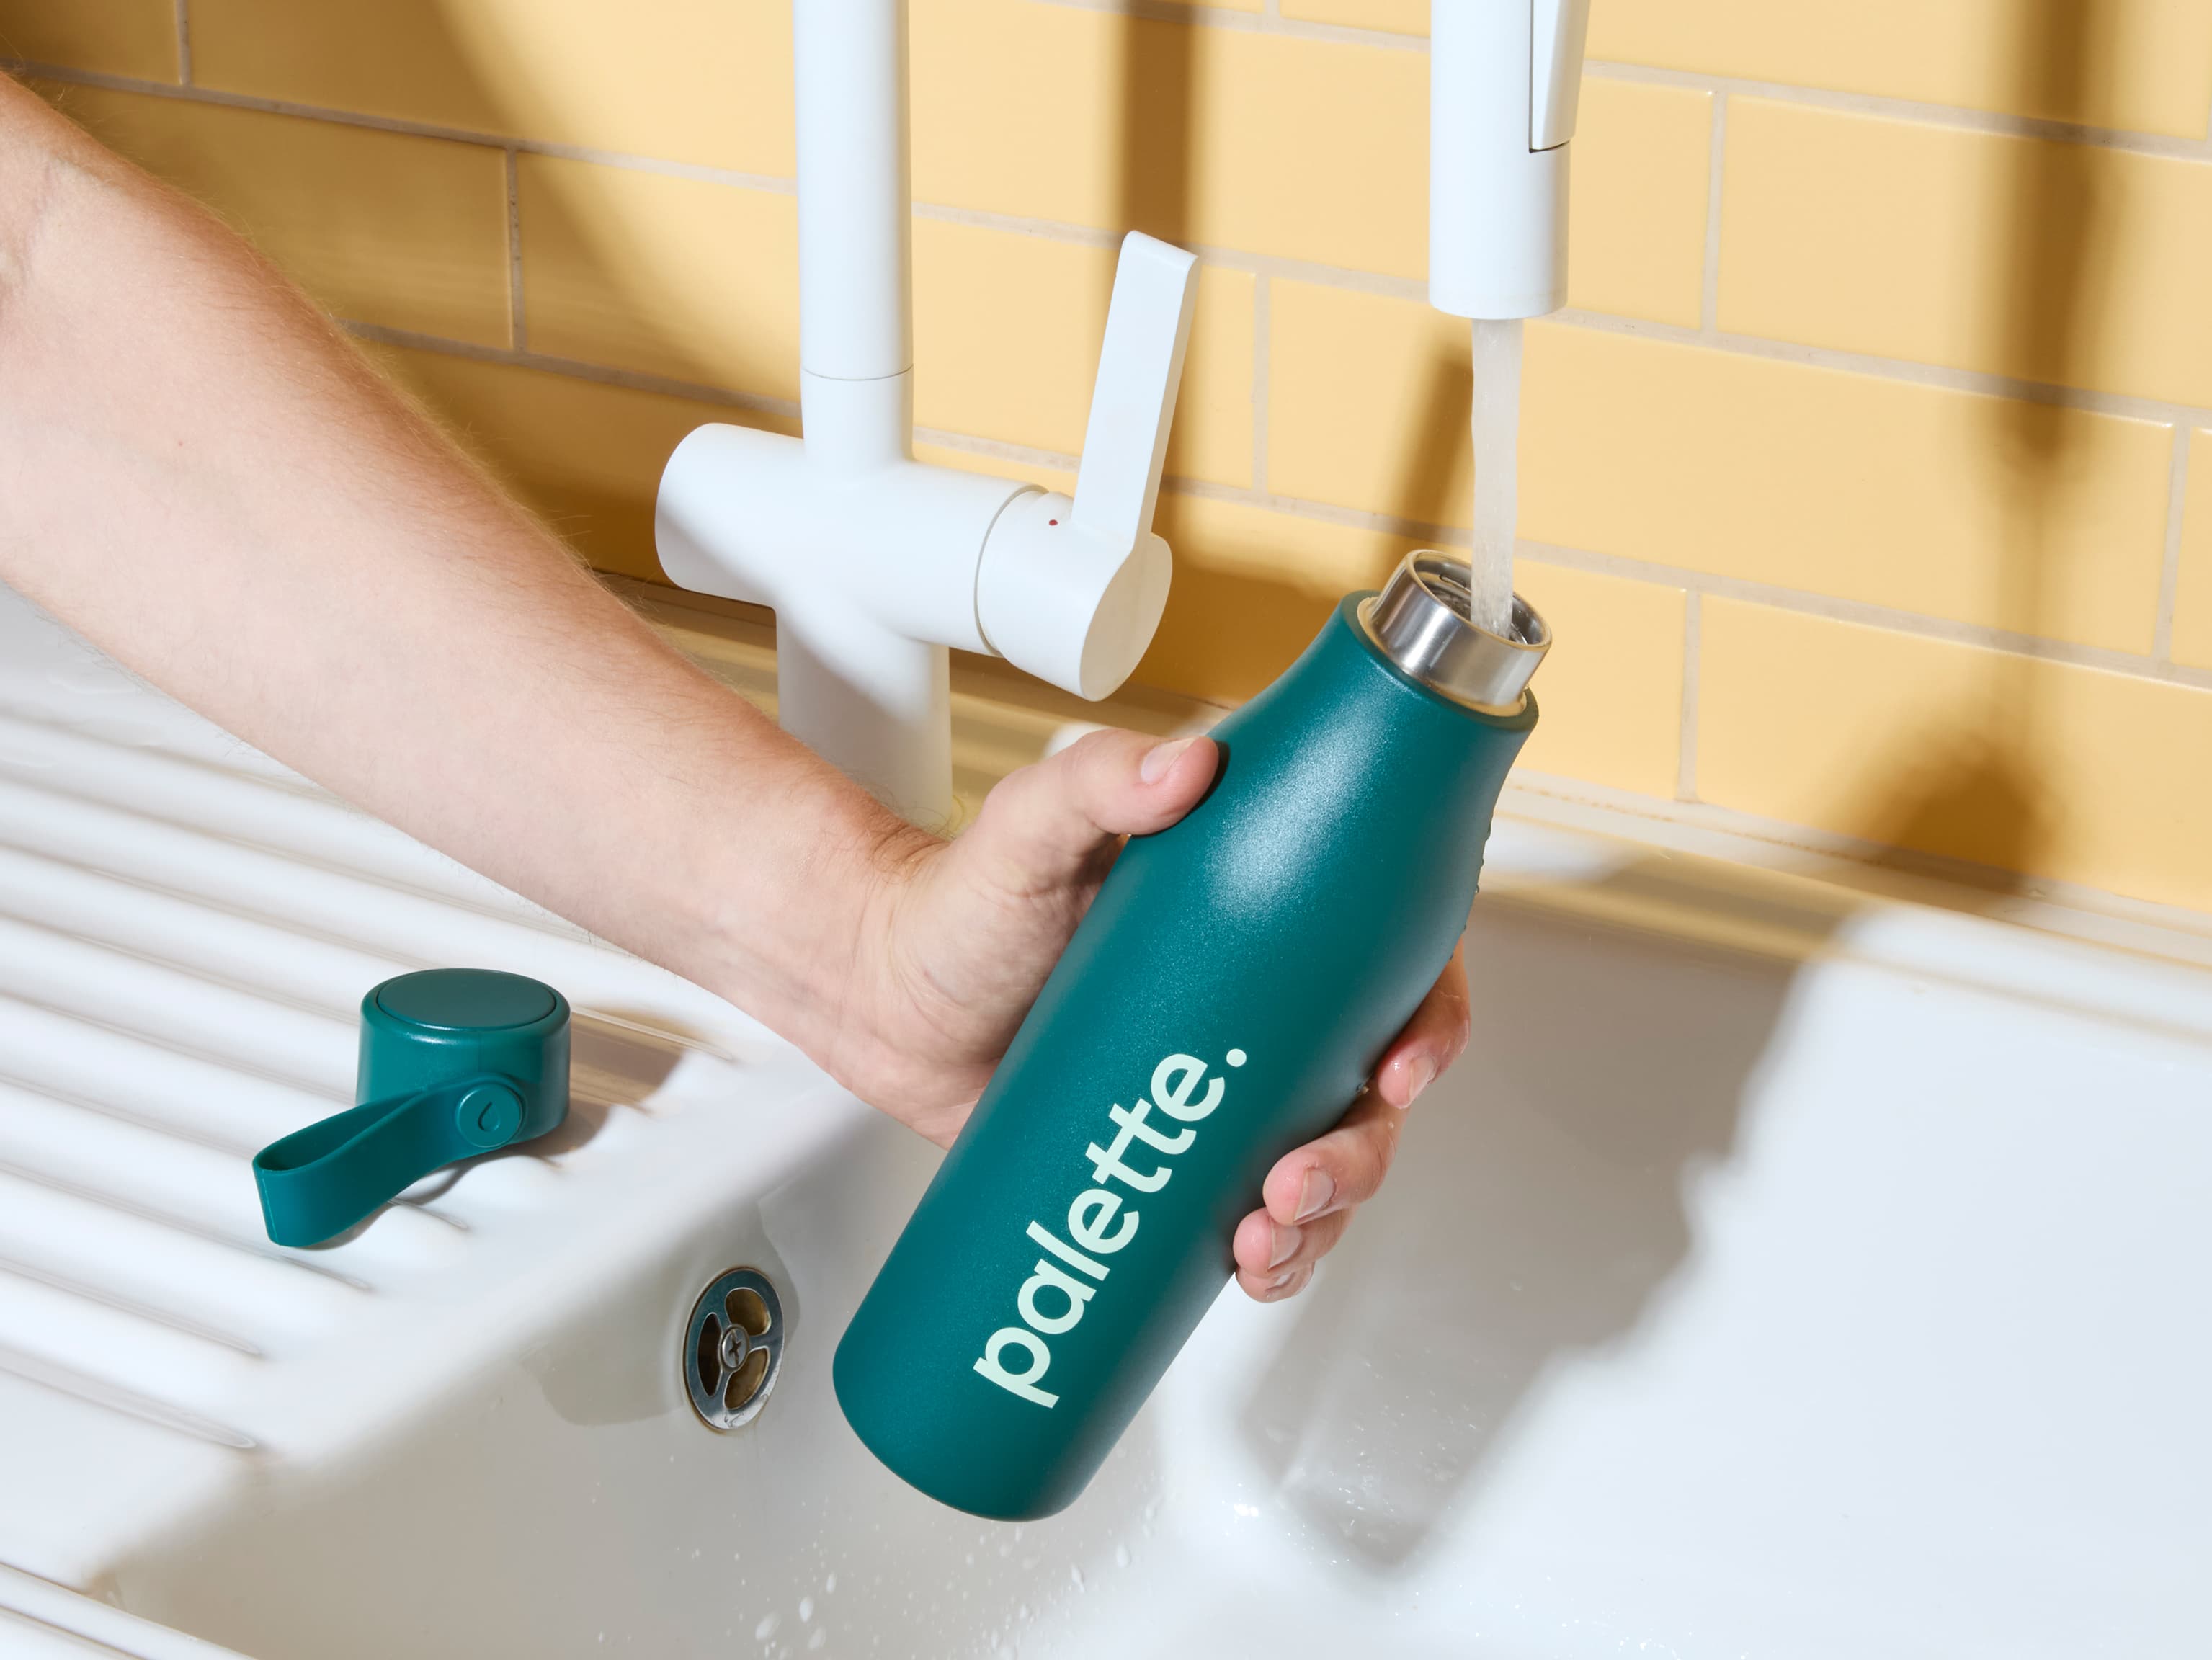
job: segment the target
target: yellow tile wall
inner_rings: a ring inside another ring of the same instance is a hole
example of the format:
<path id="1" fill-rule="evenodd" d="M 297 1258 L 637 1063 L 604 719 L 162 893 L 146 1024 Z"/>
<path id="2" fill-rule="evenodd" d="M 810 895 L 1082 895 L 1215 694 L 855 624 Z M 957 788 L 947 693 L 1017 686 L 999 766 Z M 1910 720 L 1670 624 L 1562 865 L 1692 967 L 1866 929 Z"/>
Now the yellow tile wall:
<path id="1" fill-rule="evenodd" d="M 2212 432 L 2200 429 L 2188 434 L 2185 513 L 2179 550 L 2178 587 L 2172 629 L 2172 656 L 2178 663 L 2212 671 Z"/>
<path id="2" fill-rule="evenodd" d="M 2155 422 L 2044 405 L 1626 336 L 1548 325 L 1529 329 L 1525 347 L 1520 529 L 1529 538 L 1936 617 L 2131 652 L 2153 646 L 2165 529 L 2172 429 Z"/>
<path id="3" fill-rule="evenodd" d="M 2203 138 L 2212 111 L 2212 9 L 2198 0 L 1861 0 L 1843 5 L 1776 3 L 1771 0 L 1593 0 L 1588 50 L 1594 58 L 1980 109 L 2027 117 Z"/>
<path id="4" fill-rule="evenodd" d="M 161 97 L 48 82 L 39 84 L 63 111 L 106 143 L 206 202 L 293 275 L 313 296 L 342 317 L 489 345 L 508 341 L 508 265 L 503 161 L 495 151 L 423 137 Z"/>
<path id="5" fill-rule="evenodd" d="M 1018 0 L 919 0 L 913 9 L 914 188 L 927 201 L 1109 228 L 1133 227 L 1202 243 L 1419 279 L 1425 269 L 1427 58 L 1392 46 L 1133 18 L 1104 9 Z"/>
<path id="6" fill-rule="evenodd" d="M 2203 302 L 2205 274 L 2212 269 L 2212 167 L 2202 161 L 1952 129 L 1740 98 L 1730 105 L 1718 316 L 1724 330 L 2095 390 L 2201 404 L 2212 403 L 2212 309 Z"/>
<path id="7" fill-rule="evenodd" d="M 1281 0 L 1281 12 L 1285 17 L 1345 27 L 1381 30 L 1409 34 L 1426 34 L 1429 26 L 1429 0 Z"/>
<path id="8" fill-rule="evenodd" d="M 2212 909 L 2212 861 L 2205 858 L 2204 830 L 2212 812 L 2212 690 L 2020 656 L 1711 597 L 1703 601 L 1698 769 L 1700 794 L 1716 804 L 1948 856 L 1989 862 L 1995 852 L 2021 873 L 2098 886 L 2195 909 Z"/>
<path id="9" fill-rule="evenodd" d="M 2212 739 L 2212 0 L 1869 0 L 1854 7 L 1596 0 L 1573 170 L 1570 311 L 1528 331 L 1520 465 L 1521 588 L 1555 625 L 1529 775 L 1827 831 L 2187 906 L 2212 907 L 2192 858 L 2212 837 L 2212 770 L 2174 764 Z M 1470 510 L 1468 328 L 1425 305 L 1427 5 L 1413 0 L 1246 0 L 1180 13 L 1018 0 L 911 0 L 918 453 L 1067 489 L 1085 424 L 1118 232 L 1140 227 L 1201 251 L 1200 305 L 1158 518 L 1178 562 L 1167 614 L 1139 678 L 1184 694 L 1235 702 L 1279 672 L 1349 590 L 1371 586 L 1422 538 L 1463 539 Z M 794 424 L 714 400 L 719 391 L 788 410 L 798 389 L 789 0 L 192 0 L 184 53 L 172 0 L 0 0 L 0 53 L 46 68 L 41 87 L 96 132 L 214 205 L 343 319 L 414 342 L 374 348 L 388 370 L 603 569 L 652 578 L 651 496 L 667 450 L 701 420 Z"/>
<path id="10" fill-rule="evenodd" d="M 179 34 L 174 0 L 86 0 L 85 3 L 62 6 L 51 0 L 0 0 L 0 57 L 30 64 L 67 67 L 167 82 L 177 79 Z"/>
<path id="11" fill-rule="evenodd" d="M 964 224 L 924 219 L 915 226 L 915 417 L 919 424 L 1073 454 L 1081 448 L 1114 271 L 1114 250 Z M 1168 464 L 1179 474 L 1233 485 L 1250 483 L 1254 281 L 1243 271 L 1203 270 Z"/>
<path id="12" fill-rule="evenodd" d="M 789 0 L 652 0 L 615 6 L 596 0 L 192 0 L 190 16 L 195 83 L 221 91 L 542 142 L 648 155 L 695 164 L 786 176 L 792 173 Z M 46 5 L 82 8 L 95 0 L 37 0 Z"/>
<path id="13" fill-rule="evenodd" d="M 795 399 L 799 394 L 796 197 L 541 155 L 517 157 L 526 335 L 533 352 L 768 397 Z"/>
<path id="14" fill-rule="evenodd" d="M 452 435 L 574 544 L 597 569 L 653 581 L 660 576 L 653 550 L 653 508 L 657 480 L 669 453 L 693 428 L 714 422 L 796 432 L 796 423 L 740 410 L 501 363 L 478 362 L 417 350 L 371 346 L 371 355 L 392 380 L 419 402 Z"/>

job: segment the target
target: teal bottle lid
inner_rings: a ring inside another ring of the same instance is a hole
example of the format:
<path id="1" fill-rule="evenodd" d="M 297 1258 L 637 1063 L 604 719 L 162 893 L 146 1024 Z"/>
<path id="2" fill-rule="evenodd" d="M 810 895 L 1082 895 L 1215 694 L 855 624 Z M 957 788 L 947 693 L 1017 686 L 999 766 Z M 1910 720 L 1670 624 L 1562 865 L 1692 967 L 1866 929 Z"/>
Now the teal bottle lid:
<path id="1" fill-rule="evenodd" d="M 532 978 L 491 970 L 443 968 L 398 976 L 374 987 L 363 997 L 356 1107 L 319 1122 L 264 1147 L 252 1161 L 267 1231 L 273 1243 L 297 1246 L 316 1244 L 346 1231 L 418 1180 L 446 1164 L 544 1134 L 564 1121 L 569 1096 L 569 1006 L 558 991 Z"/>

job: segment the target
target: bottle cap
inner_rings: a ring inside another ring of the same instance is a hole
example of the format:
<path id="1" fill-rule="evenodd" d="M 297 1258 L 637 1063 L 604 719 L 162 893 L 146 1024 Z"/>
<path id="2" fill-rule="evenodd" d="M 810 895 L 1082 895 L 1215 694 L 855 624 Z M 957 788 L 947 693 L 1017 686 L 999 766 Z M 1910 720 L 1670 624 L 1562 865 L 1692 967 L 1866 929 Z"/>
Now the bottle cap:
<path id="1" fill-rule="evenodd" d="M 1447 697 L 1487 714 L 1515 714 L 1522 704 L 1525 689 L 1553 641 L 1544 620 L 1516 593 L 1511 598 L 1511 637 L 1486 629 L 1471 620 L 1471 563 L 1465 556 L 1437 550 L 1419 550 L 1407 555 L 1378 595 L 1365 602 L 1358 613 L 1372 638 L 1389 658 L 1409 676 Z"/>
<path id="2" fill-rule="evenodd" d="M 497 971 L 449 969 L 422 971 L 383 982 L 364 997 L 356 1107 L 309 1125 L 260 1150 L 252 1164 L 268 1236 L 279 1245 L 309 1246 L 342 1233 L 433 1171 L 450 1163 L 541 1135 L 563 1122 L 568 1104 L 569 1007 L 558 991 L 535 980 Z"/>

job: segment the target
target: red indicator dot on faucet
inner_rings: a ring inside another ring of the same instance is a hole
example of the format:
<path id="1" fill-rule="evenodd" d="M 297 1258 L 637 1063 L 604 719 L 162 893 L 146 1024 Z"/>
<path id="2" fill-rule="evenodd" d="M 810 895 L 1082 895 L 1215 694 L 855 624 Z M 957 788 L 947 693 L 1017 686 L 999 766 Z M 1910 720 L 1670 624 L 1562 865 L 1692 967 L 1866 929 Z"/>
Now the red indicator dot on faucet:
<path id="1" fill-rule="evenodd" d="M 1056 526 L 1060 521 L 1056 519 L 1052 519 L 1048 521 L 1049 526 Z"/>

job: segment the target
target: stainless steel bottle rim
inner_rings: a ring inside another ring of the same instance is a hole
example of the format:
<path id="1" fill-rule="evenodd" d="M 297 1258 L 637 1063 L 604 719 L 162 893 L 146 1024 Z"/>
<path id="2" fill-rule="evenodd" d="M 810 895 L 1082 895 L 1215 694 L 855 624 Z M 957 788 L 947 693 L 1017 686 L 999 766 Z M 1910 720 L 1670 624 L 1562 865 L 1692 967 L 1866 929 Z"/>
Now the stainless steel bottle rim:
<path id="1" fill-rule="evenodd" d="M 1471 566 L 1467 557 L 1437 550 L 1419 550 L 1407 556 L 1378 594 L 1364 604 L 1358 615 L 1377 645 L 1401 670 L 1433 690 L 1486 714 L 1517 714 L 1524 702 L 1526 687 L 1553 641 L 1545 620 L 1516 593 L 1511 599 L 1511 639 L 1482 628 L 1471 621 Z"/>

